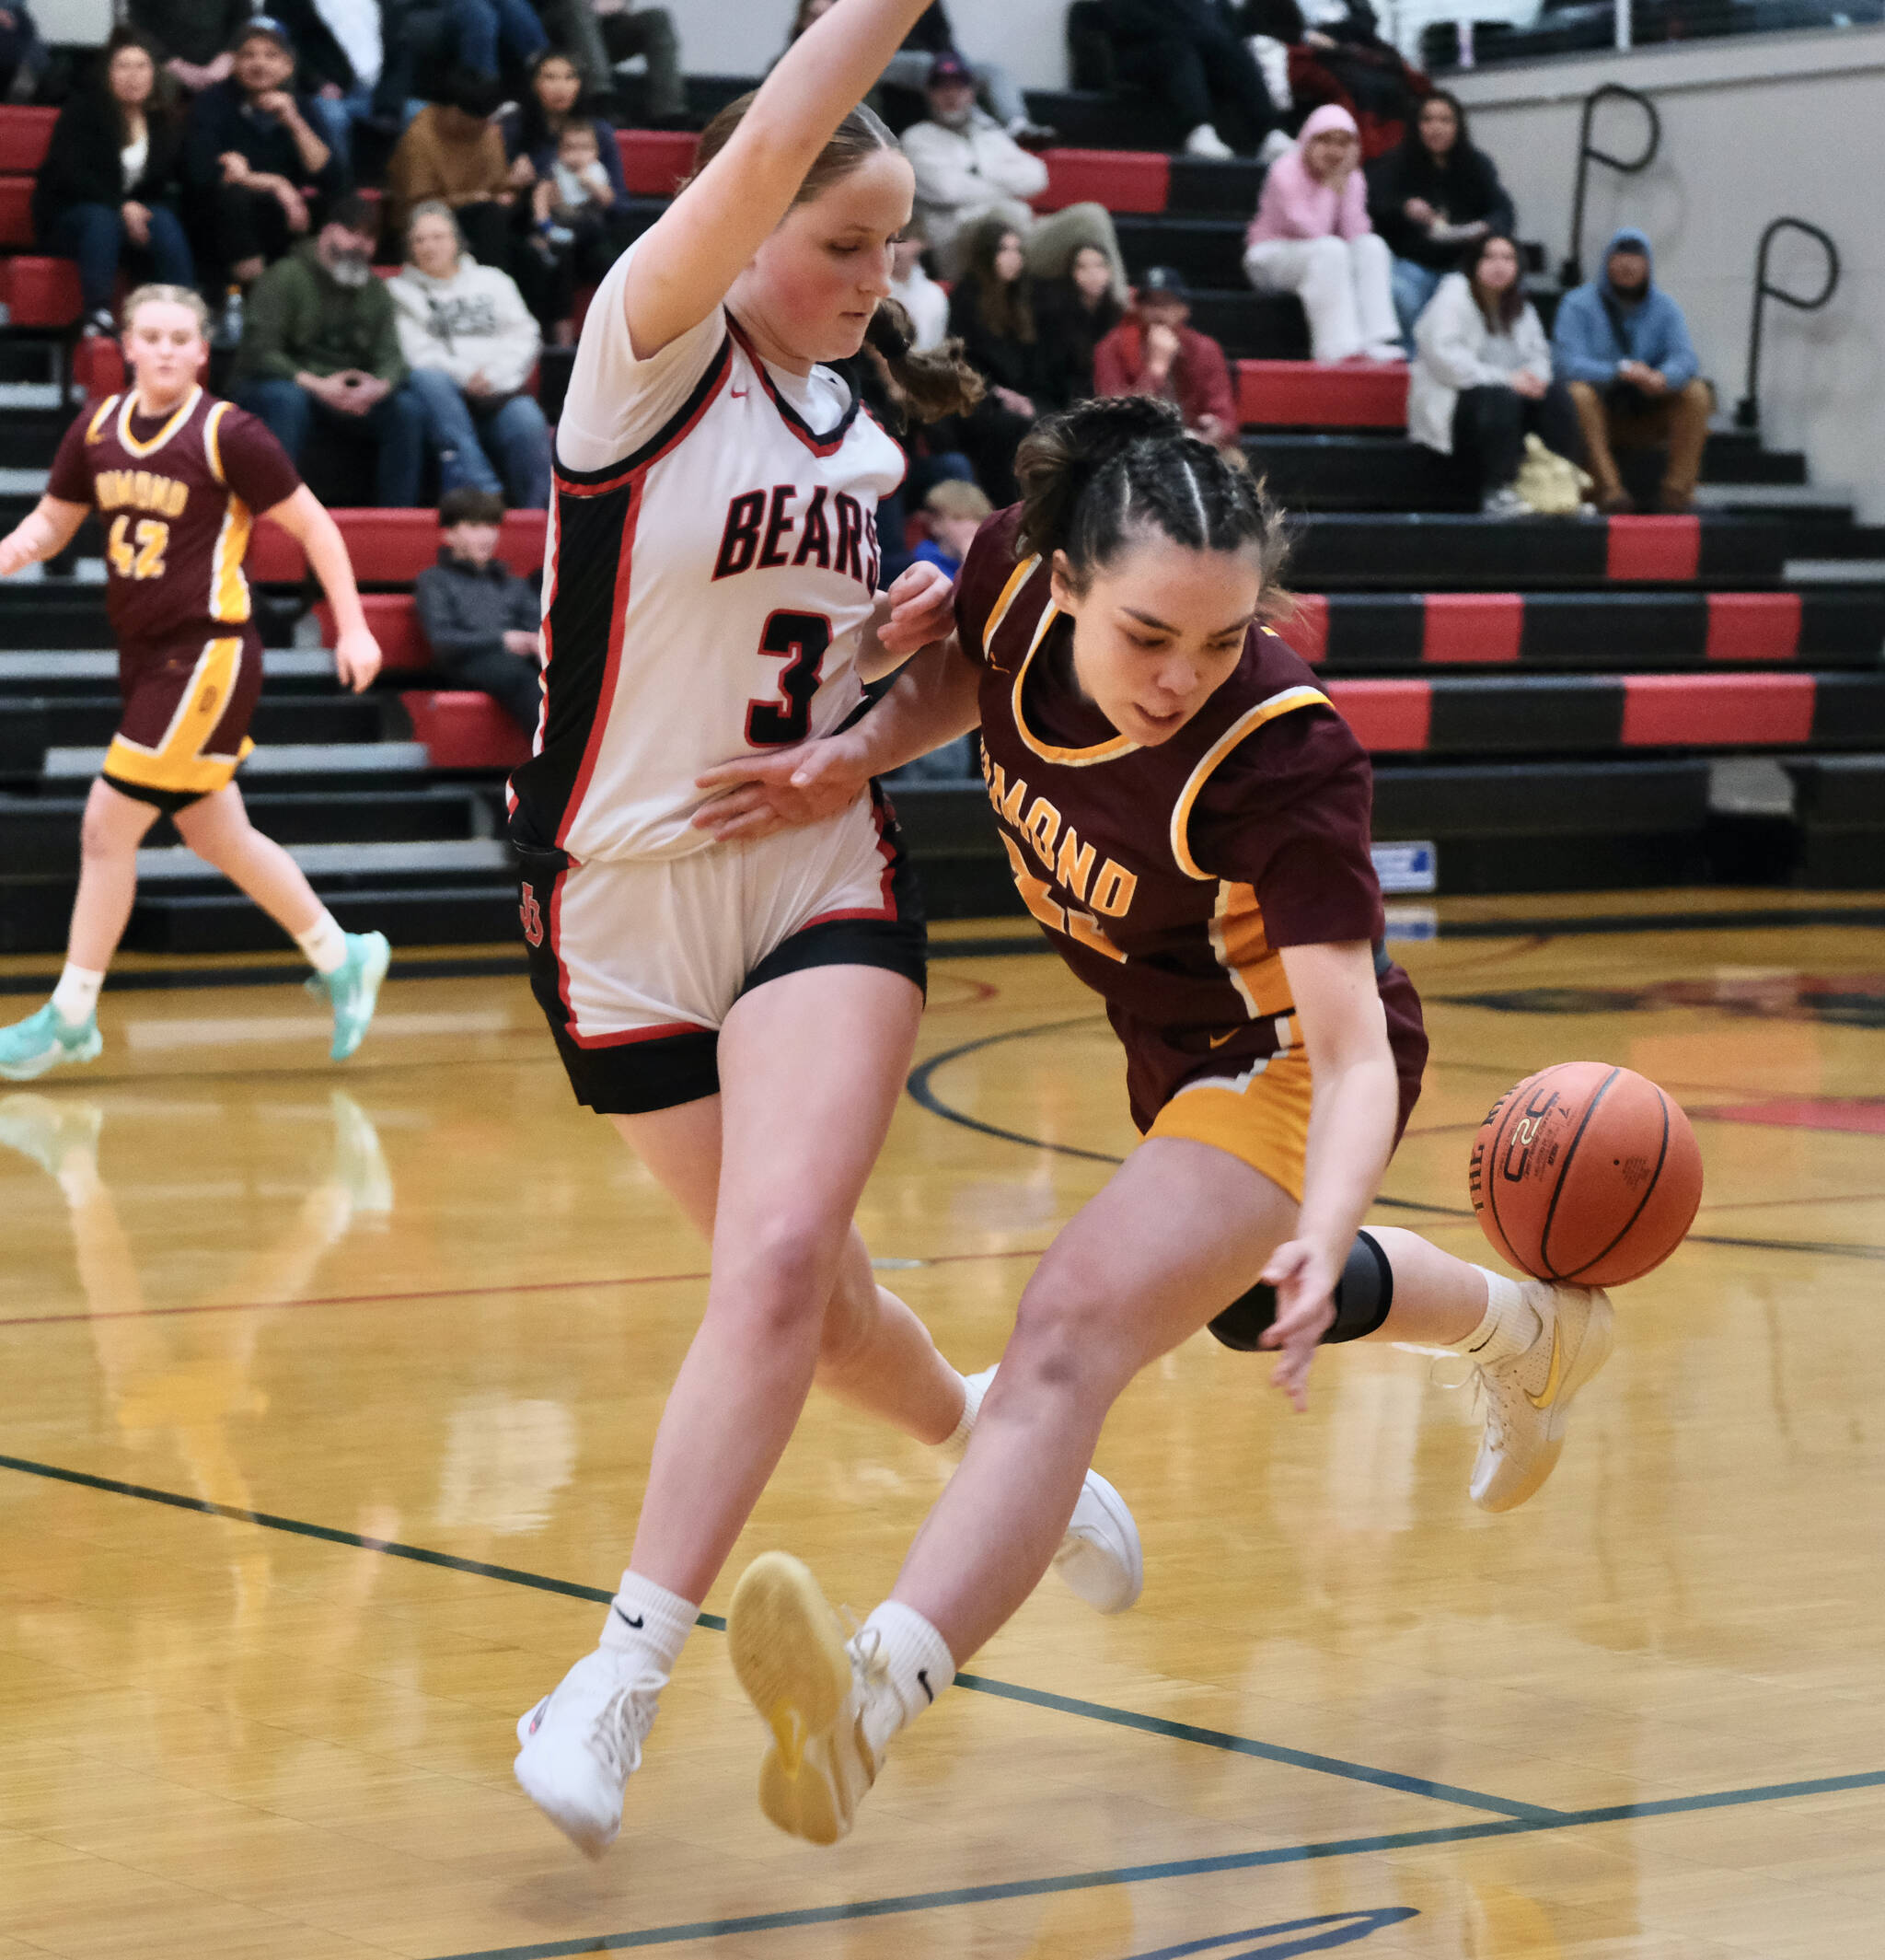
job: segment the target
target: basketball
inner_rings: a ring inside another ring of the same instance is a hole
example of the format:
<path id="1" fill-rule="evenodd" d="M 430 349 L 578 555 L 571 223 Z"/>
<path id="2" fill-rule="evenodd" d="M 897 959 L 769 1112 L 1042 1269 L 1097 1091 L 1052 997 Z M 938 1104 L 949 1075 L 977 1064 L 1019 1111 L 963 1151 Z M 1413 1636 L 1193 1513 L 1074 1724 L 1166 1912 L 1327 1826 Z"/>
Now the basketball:
<path id="1" fill-rule="evenodd" d="M 1685 1113 L 1657 1084 L 1627 1069 L 1598 1061 L 1558 1063 L 1520 1082 L 1497 1101 L 1480 1127 L 1470 1158 L 1469 1189 L 1474 1213 L 1490 1244 L 1510 1263 L 1539 1278 L 1591 1286 L 1615 1285 L 1640 1277 L 1662 1263 L 1683 1239 L 1699 1206 L 1704 1177 L 1698 1146 Z"/>

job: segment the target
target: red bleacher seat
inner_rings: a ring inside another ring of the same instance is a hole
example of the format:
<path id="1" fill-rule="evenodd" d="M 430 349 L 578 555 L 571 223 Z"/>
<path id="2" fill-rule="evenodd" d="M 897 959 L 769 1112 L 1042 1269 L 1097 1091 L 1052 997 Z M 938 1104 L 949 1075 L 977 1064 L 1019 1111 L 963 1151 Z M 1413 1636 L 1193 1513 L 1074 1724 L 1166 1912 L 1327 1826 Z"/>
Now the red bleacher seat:
<path id="1" fill-rule="evenodd" d="M 441 540 L 435 509 L 351 509 L 333 512 L 346 542 L 357 579 L 364 585 L 409 586 L 419 574 L 435 562 Z M 506 515 L 501 528 L 497 556 L 521 575 L 540 567 L 544 557 L 546 516 L 542 511 L 515 511 Z"/>
<path id="2" fill-rule="evenodd" d="M 483 692 L 441 690 L 403 692 L 399 698 L 412 723 L 415 737 L 424 745 L 434 768 L 515 768 L 529 758 L 530 741 L 495 700 Z"/>
<path id="3" fill-rule="evenodd" d="M 1432 690 L 1425 680 L 1380 678 L 1328 682 L 1324 688 L 1330 702 L 1349 724 L 1362 746 L 1371 753 L 1422 750 L 1428 744 L 1431 722 Z"/>
<path id="4" fill-rule="evenodd" d="M 3 323 L 16 327 L 64 327 L 77 321 L 83 306 L 75 263 L 69 260 L 31 255 L 0 259 L 0 303 L 6 307 Z"/>
<path id="5" fill-rule="evenodd" d="M 36 241 L 31 211 L 31 201 L 34 180 L 30 177 L 0 176 L 0 245 L 11 249 L 30 249 Z"/>
<path id="6" fill-rule="evenodd" d="M 1246 359 L 1238 363 L 1240 416 L 1244 424 L 1385 427 L 1405 427 L 1408 374 L 1405 365 L 1367 363 L 1327 365 L 1314 362 Z"/>
<path id="7" fill-rule="evenodd" d="M 681 179 L 691 173 L 698 138 L 690 133 L 640 130 L 619 130 L 618 140 L 627 189 L 634 196 L 672 196 Z"/>
<path id="8" fill-rule="evenodd" d="M 126 384 L 127 369 L 121 345 L 117 339 L 107 334 L 81 339 L 72 351 L 72 378 L 88 399 L 97 400 L 121 390 Z"/>
<path id="9" fill-rule="evenodd" d="M 45 156 L 59 112 L 57 109 L 13 105 L 0 106 L 0 172 L 32 174 L 37 171 Z"/>
<path id="10" fill-rule="evenodd" d="M 370 594 L 363 595 L 363 606 L 368 626 L 381 648 L 385 672 L 424 671 L 433 666 L 430 649 L 422 631 L 413 599 L 405 593 Z M 324 599 L 315 609 L 325 645 L 333 646 L 335 635 L 335 619 L 330 606 Z"/>
<path id="11" fill-rule="evenodd" d="M 1048 189 L 1032 202 L 1036 210 L 1049 214 L 1081 202 L 1098 202 L 1113 213 L 1158 215 L 1165 210 L 1170 182 L 1170 158 L 1162 153 L 1058 148 L 1042 154 L 1049 173 Z"/>

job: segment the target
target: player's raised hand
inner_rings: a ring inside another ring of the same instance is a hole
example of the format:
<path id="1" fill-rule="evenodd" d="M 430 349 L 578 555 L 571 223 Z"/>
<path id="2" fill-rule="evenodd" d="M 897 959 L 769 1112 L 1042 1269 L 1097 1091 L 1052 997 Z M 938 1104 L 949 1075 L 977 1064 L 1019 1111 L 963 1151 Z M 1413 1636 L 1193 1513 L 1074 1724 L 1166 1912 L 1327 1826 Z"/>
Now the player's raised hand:
<path id="1" fill-rule="evenodd" d="M 692 819 L 694 827 L 709 830 L 717 841 L 749 841 L 822 820 L 848 807 L 868 786 L 871 773 L 847 736 L 839 734 L 710 768 L 695 780 L 709 799 Z"/>
<path id="2" fill-rule="evenodd" d="M 903 657 L 914 654 L 923 647 L 947 637 L 954 629 L 954 583 L 940 566 L 921 561 L 908 567 L 888 588 L 889 615 L 878 627 L 878 642 L 885 651 Z"/>
<path id="3" fill-rule="evenodd" d="M 1260 1345 L 1281 1351 L 1272 1375 L 1272 1385 L 1285 1391 L 1299 1412 L 1306 1408 L 1308 1377 L 1318 1342 L 1336 1317 L 1333 1293 L 1339 1277 L 1339 1263 L 1333 1260 L 1326 1247 L 1313 1240 L 1301 1239 L 1287 1242 L 1276 1250 L 1259 1277 L 1277 1291 L 1277 1314 L 1272 1325 L 1260 1335 Z"/>
<path id="4" fill-rule="evenodd" d="M 341 632 L 337 637 L 334 656 L 337 673 L 343 685 L 357 694 L 370 686 L 379 671 L 382 662 L 382 653 L 372 632 L 364 627 Z"/>

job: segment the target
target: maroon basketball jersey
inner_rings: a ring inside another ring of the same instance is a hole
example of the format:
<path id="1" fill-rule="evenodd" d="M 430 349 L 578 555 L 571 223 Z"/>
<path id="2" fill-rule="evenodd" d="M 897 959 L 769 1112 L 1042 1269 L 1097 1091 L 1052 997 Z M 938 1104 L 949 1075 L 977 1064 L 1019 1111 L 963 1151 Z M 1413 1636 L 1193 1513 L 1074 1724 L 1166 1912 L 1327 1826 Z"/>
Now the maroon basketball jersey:
<path id="1" fill-rule="evenodd" d="M 1289 1044 L 1290 995 L 1278 950 L 1285 945 L 1380 940 L 1384 922 L 1369 846 L 1372 778 L 1365 753 L 1298 656 L 1272 632 L 1253 628 L 1236 672 L 1170 741 L 1147 748 L 1120 735 L 1073 687 L 1063 637 L 1071 626 L 1053 605 L 1047 563 L 1015 557 L 1019 508 L 991 517 L 972 546 L 957 587 L 956 620 L 963 650 L 984 668 L 980 692 L 983 770 L 1018 889 L 1072 970 L 1103 997 L 1130 1050 L 1134 1026 L 1180 1049 L 1249 1063 Z"/>
<path id="2" fill-rule="evenodd" d="M 126 663 L 180 644 L 193 647 L 238 629 L 250 618 L 250 596 L 243 564 L 255 515 L 294 493 L 301 482 L 295 467 L 265 424 L 198 387 L 166 418 L 142 416 L 134 389 L 88 407 L 65 435 L 49 477 L 49 494 L 63 501 L 94 505 L 105 528 L 109 613 Z"/>

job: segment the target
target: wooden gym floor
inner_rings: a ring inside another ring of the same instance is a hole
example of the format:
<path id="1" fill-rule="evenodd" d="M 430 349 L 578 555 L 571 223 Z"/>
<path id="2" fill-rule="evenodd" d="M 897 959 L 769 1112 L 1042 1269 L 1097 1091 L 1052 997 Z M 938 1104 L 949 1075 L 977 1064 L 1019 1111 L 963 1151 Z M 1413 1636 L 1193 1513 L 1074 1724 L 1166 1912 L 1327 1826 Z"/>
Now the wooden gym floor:
<path id="1" fill-rule="evenodd" d="M 684 1656 L 612 1855 L 592 1867 L 572 1854 L 512 1786 L 513 1722 L 592 1641 L 628 1546 L 649 1434 L 702 1296 L 703 1254 L 606 1127 L 574 1108 L 524 982 L 491 952 L 405 957 L 362 1054 L 332 1069 L 319 1014 L 289 984 L 223 985 L 270 962 L 128 963 L 104 1004 L 105 1060 L 0 1104 L 0 1956 L 535 1957 L 655 1947 L 717 1959 L 1307 1955 L 1845 1958 L 1885 1953 L 1885 906 L 1717 894 L 1446 904 L 1442 936 L 1398 948 L 1428 1000 L 1436 1062 L 1379 1215 L 1485 1257 L 1464 1195 L 1470 1136 L 1498 1090 L 1549 1060 L 1600 1056 L 1654 1074 L 1696 1119 L 1710 1179 L 1695 1237 L 1664 1270 L 1620 1294 L 1618 1356 L 1581 1403 L 1557 1477 L 1523 1512 L 1494 1519 L 1465 1501 L 1477 1419 L 1415 1355 L 1354 1348 L 1322 1356 L 1303 1419 L 1261 1386 L 1259 1366 L 1197 1338 L 1137 1383 L 1108 1423 L 1098 1461 L 1135 1504 L 1148 1550 L 1145 1600 L 1129 1617 L 1096 1620 L 1052 1582 L 905 1741 L 846 1845 L 820 1854 L 774 1834 L 752 1800 L 764 1734 L 736 1692 L 716 1621 Z M 872 1246 L 961 1365 L 994 1360 L 1031 1261 L 1130 1142 L 1116 1057 L 1096 1007 L 1024 934 L 972 925 L 944 934 L 918 1069 L 862 1213 Z M 881 1596 L 942 1474 L 934 1454 L 815 1399 L 709 1612 L 752 1552 L 785 1544 L 861 1610 Z M 0 1008 L 25 1011 L 46 961 L 0 963 Z"/>

